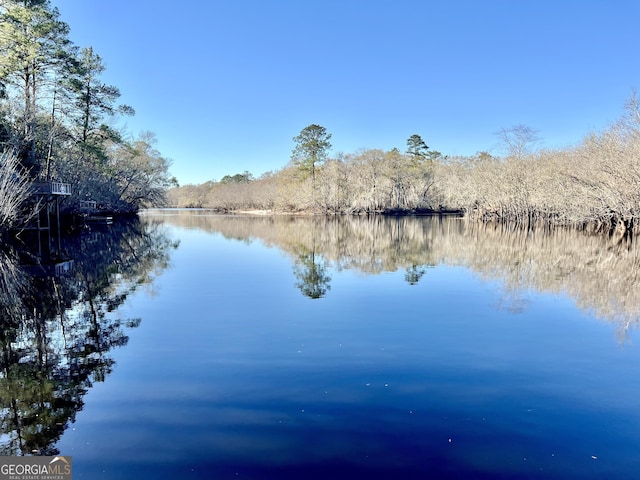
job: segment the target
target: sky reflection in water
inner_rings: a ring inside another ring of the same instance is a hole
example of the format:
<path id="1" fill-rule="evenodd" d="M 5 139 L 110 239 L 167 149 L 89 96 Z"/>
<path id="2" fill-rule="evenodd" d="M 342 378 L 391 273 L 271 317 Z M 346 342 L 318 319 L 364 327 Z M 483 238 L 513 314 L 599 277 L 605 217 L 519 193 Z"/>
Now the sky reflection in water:
<path id="1" fill-rule="evenodd" d="M 113 315 L 143 318 L 139 327 L 130 332 L 129 345 L 117 351 L 115 372 L 103 383 L 95 384 L 85 399 L 85 407 L 57 445 L 63 454 L 74 456 L 74 478 L 327 478 L 516 478 L 634 478 L 640 469 L 640 411 L 637 400 L 640 389 L 640 366 L 636 331 L 629 327 L 620 342 L 620 326 L 574 307 L 574 299 L 557 293 L 539 293 L 531 282 L 520 291 L 486 270 L 469 269 L 469 250 L 482 251 L 456 219 L 438 225 L 430 219 L 387 219 L 356 234 L 348 227 L 296 218 L 290 221 L 223 217 L 164 216 L 180 246 L 172 253 L 171 264 L 148 288 L 136 292 Z M 323 267 L 329 287 L 318 300 L 303 295 L 295 263 L 310 256 Z M 447 242 L 464 246 L 455 259 L 446 251 Z M 560 271 L 548 278 L 565 278 L 564 290 L 571 290 L 571 280 Z M 508 259 L 494 269 L 506 272 L 515 263 Z"/>

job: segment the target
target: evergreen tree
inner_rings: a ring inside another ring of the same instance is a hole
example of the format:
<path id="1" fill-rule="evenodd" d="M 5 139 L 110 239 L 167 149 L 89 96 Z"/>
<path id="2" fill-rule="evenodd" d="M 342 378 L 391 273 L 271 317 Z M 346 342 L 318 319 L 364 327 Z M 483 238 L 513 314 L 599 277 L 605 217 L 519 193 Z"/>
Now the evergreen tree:
<path id="1" fill-rule="evenodd" d="M 65 65 L 71 43 L 68 38 L 69 26 L 60 20 L 58 10 L 50 6 L 49 0 L 7 0 L 0 4 L 0 81 L 6 90 L 7 95 L 14 92 L 23 108 L 18 117 L 14 119 L 16 126 L 14 130 L 14 146 L 18 152 L 21 163 L 33 176 L 37 175 L 42 165 L 36 151 L 37 125 L 37 115 L 44 97 L 42 90 L 50 87 Z"/>
<path id="2" fill-rule="evenodd" d="M 406 153 L 411 156 L 415 159 L 420 161 L 424 160 L 427 156 L 427 152 L 429 148 L 421 137 L 421 136 L 417 134 L 413 134 L 408 138 L 407 143 L 407 149 Z"/>
<path id="3" fill-rule="evenodd" d="M 101 57 L 94 52 L 92 47 L 81 49 L 74 75 L 70 79 L 69 83 L 74 95 L 74 101 L 75 111 L 73 117 L 76 142 L 80 147 L 83 160 L 92 159 L 98 166 L 106 162 L 105 140 L 120 142 L 118 133 L 102 122 L 108 117 L 117 113 L 134 114 L 134 109 L 128 106 L 117 106 L 116 102 L 120 96 L 119 88 L 101 82 L 100 77 L 105 68 Z"/>
<path id="4" fill-rule="evenodd" d="M 332 146 L 330 142 L 331 136 L 327 131 L 326 128 L 316 124 L 312 124 L 304 128 L 299 135 L 293 138 L 296 144 L 291 157 L 293 164 L 311 175 L 312 180 L 315 184 L 315 175 L 316 167 L 327 159 L 328 152 Z"/>

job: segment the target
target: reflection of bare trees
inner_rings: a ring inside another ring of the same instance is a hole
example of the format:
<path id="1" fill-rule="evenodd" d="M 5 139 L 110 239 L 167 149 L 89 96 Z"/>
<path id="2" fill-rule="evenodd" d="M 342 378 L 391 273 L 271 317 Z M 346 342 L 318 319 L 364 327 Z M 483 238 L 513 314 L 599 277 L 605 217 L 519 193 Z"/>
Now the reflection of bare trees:
<path id="1" fill-rule="evenodd" d="M 470 222 L 461 237 L 450 237 L 447 248 L 442 251 L 443 260 L 452 264 L 463 265 L 479 272 L 487 278 L 502 279 L 506 293 L 528 289 L 550 293 L 563 293 L 569 295 L 579 307 L 597 316 L 618 323 L 622 335 L 640 320 L 640 290 L 638 286 L 640 262 L 640 251 L 634 245 L 616 244 L 599 236 L 588 236 L 578 232 L 537 230 L 528 232 L 503 226 L 483 226 Z M 469 238 L 475 239 L 471 244 L 464 242 Z"/>
<path id="2" fill-rule="evenodd" d="M 19 307 L 21 295 L 26 287 L 26 275 L 19 266 L 17 260 L 11 252 L 6 252 L 0 249 L 0 317 L 5 318 L 11 318 L 19 316 L 22 310 Z"/>
<path id="3" fill-rule="evenodd" d="M 640 252 L 633 244 L 613 243 L 607 238 L 585 235 L 579 232 L 559 230 L 524 230 L 512 228 L 508 225 L 485 225 L 456 218 L 367 216 L 363 217 L 215 216 L 202 212 L 176 211 L 165 219 L 175 225 L 220 233 L 228 238 L 244 241 L 255 239 L 282 249 L 296 259 L 302 249 L 320 256 L 337 269 L 355 269 L 366 274 L 404 270 L 406 282 L 415 283 L 427 271 L 427 267 L 442 263 L 470 268 L 486 278 L 502 281 L 505 301 L 509 309 L 518 310 L 524 308 L 521 291 L 531 289 L 541 292 L 567 294 L 583 309 L 618 324 L 622 334 L 638 323 L 640 316 Z"/>
<path id="4" fill-rule="evenodd" d="M 205 211 L 173 210 L 160 213 L 166 222 L 185 228 L 194 228 L 220 234 L 227 238 L 245 241 L 259 239 L 267 245 L 273 245 L 296 257 L 301 248 L 312 251 L 317 253 L 340 269 L 356 269 L 366 273 L 377 273 L 411 268 L 422 265 L 433 265 L 431 249 L 435 229 L 445 228 L 436 218 L 434 227 L 429 219 L 418 220 L 414 217 L 402 216 L 397 217 L 377 216 L 235 216 L 215 215 Z M 460 228 L 460 222 L 455 222 L 446 228 Z"/>

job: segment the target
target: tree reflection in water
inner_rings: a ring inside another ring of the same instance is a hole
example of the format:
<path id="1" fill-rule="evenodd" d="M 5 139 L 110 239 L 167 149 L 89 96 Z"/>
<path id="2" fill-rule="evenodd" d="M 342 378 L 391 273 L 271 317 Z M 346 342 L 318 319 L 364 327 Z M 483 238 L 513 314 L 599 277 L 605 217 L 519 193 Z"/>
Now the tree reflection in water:
<path id="1" fill-rule="evenodd" d="M 526 291 L 568 295 L 581 308 L 597 317 L 617 323 L 619 339 L 624 340 L 629 330 L 640 323 L 640 289 L 637 284 L 640 267 L 640 248 L 630 238 L 630 243 L 614 243 L 606 237 L 588 235 L 572 230 L 519 230 L 506 225 L 485 225 L 457 218 L 424 217 L 344 216 L 337 217 L 239 216 L 214 215 L 205 211 L 193 212 L 178 211 L 163 217 L 166 222 L 188 228 L 220 233 L 226 237 L 240 240 L 259 239 L 268 246 L 275 246 L 291 256 L 298 287 L 304 295 L 312 294 L 321 297 L 329 288 L 330 270 L 352 269 L 366 275 L 405 270 L 404 280 L 414 286 L 430 267 L 441 264 L 468 268 L 481 277 L 499 282 L 502 293 L 501 307 L 517 312 L 527 308 Z"/>
<path id="2" fill-rule="evenodd" d="M 327 292 L 331 288 L 329 284 L 331 278 L 327 273 L 328 268 L 327 263 L 320 255 L 316 255 L 314 251 L 308 252 L 302 247 L 303 252 L 296 257 L 293 269 L 297 281 L 295 286 L 299 288 L 303 295 L 313 299 L 317 299 L 323 297 Z"/>
<path id="3" fill-rule="evenodd" d="M 416 285 L 424 275 L 427 271 L 427 267 L 433 267 L 433 265 L 421 265 L 411 264 L 407 269 L 404 277 L 406 282 L 412 285 Z"/>
<path id="4" fill-rule="evenodd" d="M 125 330 L 139 326 L 141 319 L 122 320 L 110 315 L 138 286 L 150 283 L 154 275 L 168 266 L 170 251 L 178 246 L 169 240 L 161 224 L 157 222 L 141 222 L 136 219 L 98 230 L 89 231 L 65 240 L 63 250 L 73 261 L 73 267 L 64 272 L 41 265 L 28 267 L 19 263 L 19 257 L 32 258 L 28 253 L 6 247 L 0 254 L 0 323 L 0 348 L 2 353 L 0 383 L 1 455 L 54 455 L 60 453 L 53 446 L 84 405 L 83 397 L 95 382 L 102 382 L 111 372 L 115 362 L 110 353 L 113 348 L 126 345 L 129 340 Z"/>

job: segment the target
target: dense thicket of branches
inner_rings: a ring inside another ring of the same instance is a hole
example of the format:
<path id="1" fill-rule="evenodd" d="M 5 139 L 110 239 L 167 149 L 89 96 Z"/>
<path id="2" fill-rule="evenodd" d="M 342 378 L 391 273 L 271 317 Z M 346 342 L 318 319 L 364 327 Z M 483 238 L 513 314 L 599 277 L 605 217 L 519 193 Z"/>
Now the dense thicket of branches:
<path id="1" fill-rule="evenodd" d="M 72 208 L 83 200 L 95 200 L 99 207 L 115 212 L 132 212 L 141 207 L 157 203 L 170 183 L 168 172 L 169 162 L 155 150 L 153 136 L 145 133 L 135 140 L 114 126 L 118 115 L 133 114 L 132 107 L 118 104 L 120 93 L 117 87 L 104 84 L 99 78 L 105 69 L 102 59 L 90 48 L 77 48 L 68 38 L 69 26 L 61 20 L 58 10 L 52 7 L 49 0 L 1 0 L 0 5 L 0 155 L 0 168 L 7 172 L 7 179 L 21 178 L 29 182 L 59 181 L 72 184 L 73 198 L 64 206 Z M 0 188 L 0 205 L 12 200 Z M 8 160 L 16 158 L 15 164 Z"/>
<path id="2" fill-rule="evenodd" d="M 16 174 L 19 170 L 17 158 L 13 155 L 6 152 L 0 153 L 0 226 L 5 226 L 10 227 L 20 221 L 23 213 L 22 207 L 30 196 L 30 183 L 26 177 Z"/>
<path id="3" fill-rule="evenodd" d="M 376 213 L 395 210 L 410 210 L 432 208 L 434 196 L 431 192 L 434 182 L 434 161 L 428 158 L 402 153 L 395 149 L 387 152 L 380 150 L 366 150 L 328 160 L 314 168 L 315 179 L 306 171 L 294 165 L 290 165 L 275 173 L 270 173 L 252 181 L 239 183 L 229 182 L 209 182 L 198 186 L 190 185 L 170 190 L 169 201 L 172 205 L 182 207 L 206 207 L 226 211 L 255 209 L 294 212 L 337 213 Z"/>
<path id="4" fill-rule="evenodd" d="M 446 157 L 436 152 L 425 150 L 416 156 L 416 135 L 410 137 L 406 155 L 396 149 L 389 151 L 370 149 L 329 159 L 316 166 L 314 179 L 293 163 L 276 172 L 254 180 L 239 182 L 210 182 L 200 185 L 189 185 L 170 191 L 169 200 L 173 206 L 214 208 L 221 211 L 266 210 L 290 212 L 337 213 L 345 214 L 429 210 L 463 210 L 469 217 L 489 221 L 512 222 L 526 227 L 562 225 L 624 235 L 637 228 L 640 212 L 640 111 L 637 98 L 633 95 L 622 118 L 604 132 L 589 134 L 579 146 L 560 150 L 534 150 L 539 139 L 534 129 L 521 125 L 498 132 L 505 153 L 499 157 L 482 152 L 470 157 Z"/>
<path id="5" fill-rule="evenodd" d="M 487 220 L 510 221 L 529 227 L 542 223 L 549 225 L 563 225 L 622 235 L 637 229 L 637 223 L 640 218 L 640 112 L 635 94 L 628 102 L 625 115 L 605 132 L 589 134 L 578 147 L 564 150 L 543 150 L 533 153 L 496 158 L 483 154 L 468 158 L 454 158 L 438 164 L 438 191 L 442 202 L 463 208 L 469 216 Z"/>

